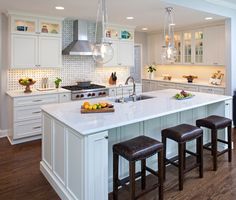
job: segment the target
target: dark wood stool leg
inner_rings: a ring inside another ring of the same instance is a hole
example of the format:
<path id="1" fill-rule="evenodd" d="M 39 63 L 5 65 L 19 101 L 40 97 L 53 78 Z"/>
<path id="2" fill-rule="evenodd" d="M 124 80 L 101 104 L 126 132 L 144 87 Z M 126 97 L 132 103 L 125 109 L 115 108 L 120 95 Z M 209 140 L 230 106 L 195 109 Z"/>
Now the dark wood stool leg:
<path id="1" fill-rule="evenodd" d="M 163 170 L 163 178 L 165 181 L 166 177 L 166 147 L 167 149 L 166 137 L 162 136 L 163 150 L 163 159 L 164 163 Z"/>
<path id="2" fill-rule="evenodd" d="M 232 129 L 231 125 L 227 127 L 228 139 L 228 161 L 231 162 L 232 160 Z"/>
<path id="3" fill-rule="evenodd" d="M 216 129 L 212 129 L 212 134 L 211 132 L 212 136 L 212 147 L 213 161 L 213 170 L 216 171 L 217 169 L 217 131 Z"/>
<path id="4" fill-rule="evenodd" d="M 141 161 L 141 187 L 143 191 L 146 187 L 146 159 L 142 160 Z"/>
<path id="5" fill-rule="evenodd" d="M 130 189 L 130 200 L 135 200 L 135 161 L 130 161 L 129 164 L 129 175 L 130 187 L 129 185 Z"/>
<path id="6" fill-rule="evenodd" d="M 183 144 L 184 152 L 183 161 L 184 171 L 186 168 L 186 143 Z"/>
<path id="7" fill-rule="evenodd" d="M 199 177 L 202 178 L 203 178 L 203 136 L 202 136 L 198 138 L 197 141 L 197 155 L 198 153 L 197 158 L 197 162 L 199 165 Z"/>
<path id="8" fill-rule="evenodd" d="M 165 166 L 164 162 L 163 151 L 159 151 L 161 152 L 158 152 L 158 174 L 159 190 L 159 200 L 163 200 L 163 189 L 164 191 L 163 187 L 164 188 L 163 184 L 164 180 L 164 174 L 163 174 Z"/>
<path id="9" fill-rule="evenodd" d="M 184 157 L 183 159 L 184 155 L 184 144 L 182 143 L 178 143 L 178 158 L 179 162 L 178 160 L 179 164 L 178 162 L 179 174 L 179 190 L 183 190 L 183 186 L 184 172 L 184 162 L 183 164 Z"/>
<path id="10" fill-rule="evenodd" d="M 118 198 L 118 171 L 119 159 L 119 155 L 118 155 L 115 153 L 113 153 L 113 200 L 117 200 Z"/>

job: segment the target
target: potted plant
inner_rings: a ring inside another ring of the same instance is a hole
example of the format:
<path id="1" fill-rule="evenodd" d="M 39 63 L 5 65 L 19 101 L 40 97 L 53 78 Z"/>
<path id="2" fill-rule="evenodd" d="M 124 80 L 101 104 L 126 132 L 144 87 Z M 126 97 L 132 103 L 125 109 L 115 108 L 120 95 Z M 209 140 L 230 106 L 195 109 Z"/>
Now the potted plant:
<path id="1" fill-rule="evenodd" d="M 59 86 L 62 81 L 62 79 L 58 77 L 57 77 L 55 81 L 54 81 L 56 89 L 57 88 L 59 88 Z"/>
<path id="2" fill-rule="evenodd" d="M 153 79 L 154 77 L 154 73 L 152 73 L 156 71 L 156 65 L 152 64 L 153 65 L 148 65 L 147 70 L 149 74 L 149 79 Z"/>

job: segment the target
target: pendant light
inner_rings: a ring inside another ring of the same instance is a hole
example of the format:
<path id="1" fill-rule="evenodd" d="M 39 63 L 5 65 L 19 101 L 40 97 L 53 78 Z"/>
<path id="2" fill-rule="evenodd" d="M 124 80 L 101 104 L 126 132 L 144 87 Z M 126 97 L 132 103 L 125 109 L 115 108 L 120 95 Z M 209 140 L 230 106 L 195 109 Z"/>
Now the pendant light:
<path id="1" fill-rule="evenodd" d="M 166 12 L 164 24 L 164 45 L 162 48 L 162 61 L 170 63 L 175 62 L 176 58 L 177 51 L 176 50 L 174 43 L 174 28 L 175 24 L 173 22 L 173 18 L 172 13 L 173 9 L 172 7 L 168 7 L 164 9 L 166 9 Z"/>
<path id="2" fill-rule="evenodd" d="M 114 53 L 114 51 L 108 38 L 105 37 L 105 32 L 107 28 L 108 19 L 107 12 L 106 4 L 106 0 L 99 0 L 98 7 L 96 24 L 95 39 L 96 44 L 94 46 L 92 54 L 95 61 L 100 64 L 104 64 L 112 60 Z M 100 40 L 98 44 L 97 42 L 98 26 L 98 22 L 100 11 L 102 15 L 102 31 L 101 42 Z"/>

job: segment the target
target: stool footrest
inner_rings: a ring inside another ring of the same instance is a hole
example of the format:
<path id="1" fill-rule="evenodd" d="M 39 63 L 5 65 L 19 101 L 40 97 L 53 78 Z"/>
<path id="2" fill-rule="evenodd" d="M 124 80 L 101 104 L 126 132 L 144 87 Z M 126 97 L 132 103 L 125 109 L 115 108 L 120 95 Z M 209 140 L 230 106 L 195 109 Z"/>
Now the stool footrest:
<path id="1" fill-rule="evenodd" d="M 197 167 L 199 167 L 199 163 L 196 163 L 192 165 L 184 170 L 184 173 L 186 173 L 196 168 Z"/>
<path id="2" fill-rule="evenodd" d="M 187 153 L 193 156 L 198 156 L 198 154 L 190 151 L 188 150 L 186 150 L 186 154 Z"/>
<path id="3" fill-rule="evenodd" d="M 118 186 L 126 186 L 126 182 L 127 184 L 130 180 L 129 181 L 129 177 L 128 177 L 118 180 Z M 141 172 L 137 172 L 136 174 L 135 172 L 135 179 L 139 178 L 140 176 L 141 178 Z"/>
<path id="4" fill-rule="evenodd" d="M 158 176 L 158 172 L 157 172 L 154 170 L 146 166 L 146 171 L 147 171 L 156 176 Z"/>
<path id="5" fill-rule="evenodd" d="M 228 141 L 220 140 L 222 139 L 217 139 L 217 141 L 225 144 L 228 144 Z"/>
<path id="6" fill-rule="evenodd" d="M 228 147 L 227 149 L 223 150 L 222 151 L 217 153 L 217 156 L 219 156 L 229 151 Z"/>

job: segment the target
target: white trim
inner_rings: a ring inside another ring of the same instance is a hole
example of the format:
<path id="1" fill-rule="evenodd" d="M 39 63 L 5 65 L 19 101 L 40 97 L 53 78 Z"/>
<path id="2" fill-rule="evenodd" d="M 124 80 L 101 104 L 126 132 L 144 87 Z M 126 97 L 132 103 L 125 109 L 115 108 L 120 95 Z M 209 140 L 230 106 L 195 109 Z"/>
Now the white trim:
<path id="1" fill-rule="evenodd" d="M 13 140 L 11 137 L 7 136 L 8 139 L 12 146 L 13 145 L 18 144 L 31 141 L 38 140 L 42 138 L 42 136 L 41 135 L 37 135 L 37 136 L 23 138 L 21 139 Z"/>
<path id="2" fill-rule="evenodd" d="M 57 178 L 51 171 L 44 162 L 45 161 L 41 161 L 40 164 L 40 170 L 46 178 L 47 180 L 59 196 L 61 199 L 66 200 L 74 200 L 74 198 L 67 192 L 65 188 L 59 180 L 57 180 Z"/>
<path id="3" fill-rule="evenodd" d="M 0 138 L 2 138 L 7 137 L 8 133 L 8 132 L 7 128 L 6 130 L 0 130 Z"/>

